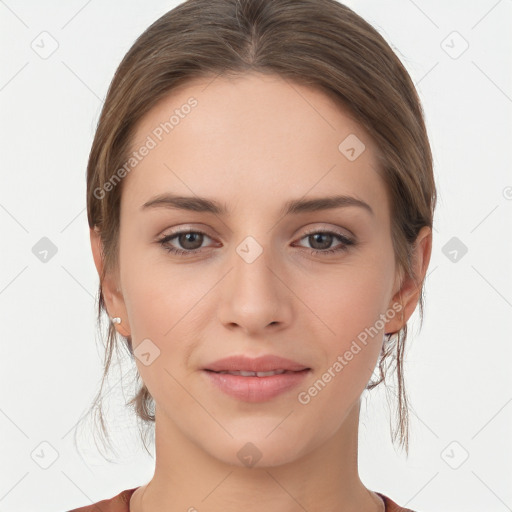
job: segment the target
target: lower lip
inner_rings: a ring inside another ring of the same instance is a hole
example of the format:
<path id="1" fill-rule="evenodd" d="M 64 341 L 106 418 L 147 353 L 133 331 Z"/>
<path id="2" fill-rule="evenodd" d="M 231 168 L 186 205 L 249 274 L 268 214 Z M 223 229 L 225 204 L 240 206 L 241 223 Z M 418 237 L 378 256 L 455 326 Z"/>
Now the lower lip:
<path id="1" fill-rule="evenodd" d="M 306 369 L 302 371 L 278 374 L 265 377 L 246 377 L 239 375 L 223 374 L 210 371 L 204 370 L 211 382 L 227 394 L 235 398 L 248 402 L 264 402 L 292 389 L 301 383 L 311 371 Z"/>

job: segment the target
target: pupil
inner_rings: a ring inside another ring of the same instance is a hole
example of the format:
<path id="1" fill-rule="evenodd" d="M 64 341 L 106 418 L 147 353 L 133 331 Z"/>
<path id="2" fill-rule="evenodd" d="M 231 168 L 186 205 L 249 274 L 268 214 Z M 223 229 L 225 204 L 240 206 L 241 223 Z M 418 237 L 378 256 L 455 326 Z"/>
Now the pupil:
<path id="1" fill-rule="evenodd" d="M 193 249 L 198 248 L 201 244 L 200 242 L 198 246 L 197 245 L 197 240 L 195 244 L 194 243 L 194 242 L 196 238 L 201 238 L 199 237 L 203 236 L 198 233 L 188 233 L 181 235 L 182 239 L 180 242 L 182 242 L 182 246 L 188 249 Z M 191 243 L 193 247 L 188 247 L 186 243 Z M 197 247 L 193 246 L 196 245 Z"/>
<path id="2" fill-rule="evenodd" d="M 325 249 L 325 248 L 329 247 L 332 240 L 332 235 L 328 234 L 320 233 L 311 236 L 315 242 L 311 244 L 313 248 Z M 321 247 L 315 247 L 315 243 L 319 242 Z M 322 245 L 322 238 L 326 238 L 325 239 Z"/>

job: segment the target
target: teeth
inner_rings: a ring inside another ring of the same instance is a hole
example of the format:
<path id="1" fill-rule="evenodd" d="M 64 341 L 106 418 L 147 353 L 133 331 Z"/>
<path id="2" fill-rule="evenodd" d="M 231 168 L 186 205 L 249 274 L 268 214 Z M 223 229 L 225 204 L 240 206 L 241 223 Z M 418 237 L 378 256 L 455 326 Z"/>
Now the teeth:
<path id="1" fill-rule="evenodd" d="M 281 374 L 286 372 L 286 370 L 273 370 L 275 371 L 262 372 L 240 371 L 222 371 L 216 373 L 235 375 L 238 375 L 246 377 L 252 376 L 263 377 Z"/>
<path id="2" fill-rule="evenodd" d="M 252 376 L 257 376 L 257 372 L 245 371 L 241 371 L 237 372 L 233 372 L 235 373 L 229 372 L 227 372 L 231 374 L 245 376 L 245 377 Z"/>
<path id="3" fill-rule="evenodd" d="M 286 370 L 273 370 L 275 371 L 263 372 L 256 372 L 256 374 L 258 377 L 262 377 L 280 374 L 285 373 Z"/>

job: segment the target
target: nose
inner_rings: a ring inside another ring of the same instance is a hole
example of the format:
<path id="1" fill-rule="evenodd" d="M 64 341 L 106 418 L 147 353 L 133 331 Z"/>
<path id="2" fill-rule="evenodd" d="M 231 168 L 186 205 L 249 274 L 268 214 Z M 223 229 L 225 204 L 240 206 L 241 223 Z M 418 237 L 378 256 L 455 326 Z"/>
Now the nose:
<path id="1" fill-rule="evenodd" d="M 246 246 L 241 244 L 231 259 L 230 271 L 223 280 L 220 293 L 220 303 L 217 311 L 220 322 L 228 329 L 240 329 L 247 335 L 252 336 L 263 335 L 269 332 L 284 328 L 290 324 L 292 315 L 292 309 L 290 284 L 282 265 L 278 262 L 276 257 L 272 257 L 270 250 L 253 243 Z M 262 251 L 254 260 L 254 250 Z"/>

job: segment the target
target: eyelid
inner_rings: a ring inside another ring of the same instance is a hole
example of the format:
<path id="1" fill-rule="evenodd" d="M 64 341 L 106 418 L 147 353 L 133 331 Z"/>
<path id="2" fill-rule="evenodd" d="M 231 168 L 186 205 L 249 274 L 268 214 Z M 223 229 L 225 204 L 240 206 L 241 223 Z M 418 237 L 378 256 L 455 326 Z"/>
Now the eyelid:
<path id="1" fill-rule="evenodd" d="M 324 224 L 325 225 L 316 226 L 309 228 L 301 234 L 300 239 L 308 235 L 320 232 L 332 232 L 344 237 L 354 239 L 356 238 L 352 231 L 345 227 L 331 226 Z M 213 240 L 215 237 L 208 233 L 207 229 L 202 227 L 198 227 L 191 225 L 185 225 L 169 229 L 172 229 L 164 235 L 165 230 L 155 238 L 159 239 L 176 234 L 182 234 L 188 232 L 201 233 Z"/>
<path id="2" fill-rule="evenodd" d="M 192 226 L 194 225 L 188 225 L 184 224 L 186 225 L 181 225 L 177 227 L 171 228 L 167 228 L 157 235 L 155 239 L 160 239 L 168 236 L 190 232 L 203 234 L 213 239 L 214 237 L 209 233 L 207 228 Z"/>
<path id="3" fill-rule="evenodd" d="M 323 224 L 325 225 L 315 226 L 311 228 L 308 228 L 304 234 L 309 234 L 319 232 L 333 232 L 349 237 L 356 237 L 349 229 L 342 227 Z"/>
<path id="4" fill-rule="evenodd" d="M 303 233 L 297 240 L 298 244 L 304 239 L 308 238 L 308 236 L 313 235 L 320 233 L 325 234 L 329 234 L 335 238 L 340 242 L 342 247 L 340 250 L 348 249 L 346 248 L 357 245 L 357 241 L 355 237 L 347 234 L 343 233 L 337 229 L 326 229 L 321 228 L 317 229 L 313 229 L 310 231 Z M 319 250 L 311 249 L 314 253 L 327 253 L 332 252 L 337 250 L 335 249 Z"/>

